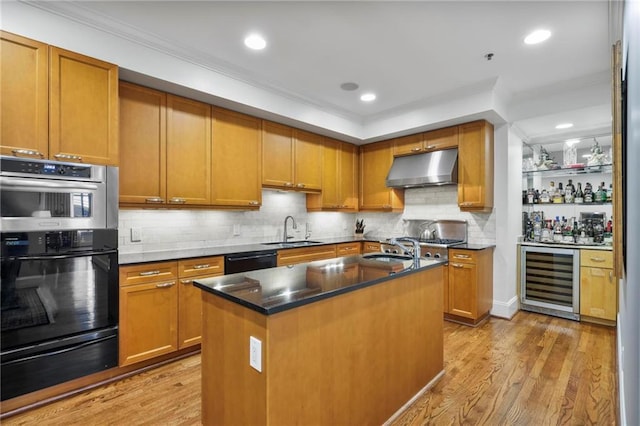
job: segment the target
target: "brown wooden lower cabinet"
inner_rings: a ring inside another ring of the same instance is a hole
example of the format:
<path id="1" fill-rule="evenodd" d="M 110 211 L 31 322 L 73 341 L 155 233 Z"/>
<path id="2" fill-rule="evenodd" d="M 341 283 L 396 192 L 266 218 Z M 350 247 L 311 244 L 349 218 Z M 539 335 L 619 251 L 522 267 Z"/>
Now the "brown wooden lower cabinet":
<path id="1" fill-rule="evenodd" d="M 224 263 L 221 256 L 174 261 L 149 263 L 136 265 L 128 265 L 120 267 L 120 311 L 119 346 L 119 365 L 124 366 L 147 360 L 201 343 L 201 292 L 193 286 L 193 279 L 215 276 L 223 273 Z"/>
<path id="2" fill-rule="evenodd" d="M 617 313 L 617 280 L 614 273 L 613 266 L 613 252 L 601 250 L 589 250 L 581 249 L 580 254 L 580 311 L 581 321 L 595 322 L 610 325 L 615 325 Z"/>
<path id="3" fill-rule="evenodd" d="M 451 320 L 469 325 L 476 325 L 489 316 L 493 301 L 493 248 L 488 248 L 481 250 L 449 249 L 448 284 L 448 298 L 445 296 L 445 319 Z"/>
<path id="4" fill-rule="evenodd" d="M 323 245 L 318 246 L 278 250 L 277 255 L 277 266 L 283 266 L 292 265 L 305 262 L 335 258 L 336 256 L 336 245 Z"/>
<path id="5" fill-rule="evenodd" d="M 350 242 L 346 243 L 336 244 L 336 257 L 340 257 L 361 254 L 361 242 Z"/>
<path id="6" fill-rule="evenodd" d="M 362 243 L 362 252 L 363 254 L 370 253 L 376 253 L 381 252 L 381 244 L 378 242 L 372 242 L 368 241 Z"/>

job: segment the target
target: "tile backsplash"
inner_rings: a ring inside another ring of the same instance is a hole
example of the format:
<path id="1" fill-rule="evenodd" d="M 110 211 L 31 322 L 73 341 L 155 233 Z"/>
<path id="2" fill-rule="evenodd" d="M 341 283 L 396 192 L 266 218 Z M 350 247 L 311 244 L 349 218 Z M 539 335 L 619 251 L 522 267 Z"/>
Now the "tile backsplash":
<path id="1" fill-rule="evenodd" d="M 405 193 L 405 213 L 362 213 L 306 212 L 306 195 L 298 193 L 263 190 L 263 206 L 257 211 L 189 210 L 147 209 L 143 210 L 121 209 L 119 213 L 119 246 L 122 253 L 135 253 L 152 251 L 277 241 L 282 238 L 284 219 L 287 215 L 294 216 L 298 229 L 292 230 L 289 223 L 289 232 L 297 239 L 304 239 L 308 230 L 311 238 L 325 238 L 353 235 L 356 219 L 365 219 L 365 234 L 377 236 L 400 236 L 405 234 L 407 220 L 436 219 L 456 219 L 467 220 L 469 224 L 469 242 L 495 244 L 495 214 L 461 213 L 457 205 L 457 186 L 435 187 L 407 189 Z M 140 241 L 132 242 L 132 228 L 140 237 Z"/>

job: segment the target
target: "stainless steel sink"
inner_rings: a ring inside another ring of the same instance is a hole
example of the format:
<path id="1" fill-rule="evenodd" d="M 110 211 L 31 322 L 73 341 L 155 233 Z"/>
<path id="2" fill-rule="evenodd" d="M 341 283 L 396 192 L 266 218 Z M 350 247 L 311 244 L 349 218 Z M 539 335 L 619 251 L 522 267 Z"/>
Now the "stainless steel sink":
<path id="1" fill-rule="evenodd" d="M 370 259 L 380 261 L 400 261 L 413 260 L 412 256 L 396 254 L 386 253 L 369 253 L 362 256 L 366 259 Z"/>
<path id="2" fill-rule="evenodd" d="M 263 245 L 283 247 L 283 248 L 300 247 L 308 246 L 312 245 L 323 244 L 323 243 L 318 241 L 304 240 L 298 240 L 294 241 L 289 241 L 285 243 L 281 242 L 274 242 L 262 243 Z"/>

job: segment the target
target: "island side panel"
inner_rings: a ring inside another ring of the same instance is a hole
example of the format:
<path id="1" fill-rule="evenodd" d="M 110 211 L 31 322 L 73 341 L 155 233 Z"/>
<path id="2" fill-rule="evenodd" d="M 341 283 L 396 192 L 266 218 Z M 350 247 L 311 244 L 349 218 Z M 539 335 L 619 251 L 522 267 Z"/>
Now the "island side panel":
<path id="1" fill-rule="evenodd" d="M 207 292 L 203 290 L 202 295 L 203 304 L 202 373 L 202 425 L 254 425 L 265 424 L 267 407 L 266 386 L 266 375 L 257 371 L 249 366 L 249 336 L 253 336 L 263 341 L 263 372 L 266 365 L 264 357 L 266 342 L 266 317 L 256 312 Z"/>
<path id="2" fill-rule="evenodd" d="M 443 370 L 443 291 L 441 266 L 335 297 L 269 316 L 266 321 L 269 337 L 267 352 L 268 366 L 267 371 L 267 425 L 289 424 L 380 424 L 385 421 Z"/>

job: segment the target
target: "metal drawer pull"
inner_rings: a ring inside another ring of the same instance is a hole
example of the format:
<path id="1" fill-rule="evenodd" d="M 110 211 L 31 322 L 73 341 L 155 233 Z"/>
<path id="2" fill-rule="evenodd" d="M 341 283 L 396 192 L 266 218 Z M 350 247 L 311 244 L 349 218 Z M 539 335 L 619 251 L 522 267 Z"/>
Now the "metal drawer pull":
<path id="1" fill-rule="evenodd" d="M 199 265 L 194 265 L 194 269 L 201 269 L 208 268 L 211 266 L 208 264 L 201 264 Z"/>
<path id="2" fill-rule="evenodd" d="M 450 265 L 456 268 L 463 268 L 463 265 L 461 264 L 450 263 L 452 264 Z"/>
<path id="3" fill-rule="evenodd" d="M 150 203 L 164 203 L 164 199 L 163 199 L 159 197 L 152 197 L 150 198 L 146 198 L 145 202 Z"/>
<path id="4" fill-rule="evenodd" d="M 77 155 L 68 154 L 58 153 L 60 154 L 55 154 L 54 157 L 57 158 L 73 160 L 82 161 L 82 157 Z"/>
<path id="5" fill-rule="evenodd" d="M 429 145 L 425 148 L 428 149 L 433 149 L 437 147 L 434 145 Z"/>
<path id="6" fill-rule="evenodd" d="M 423 149 L 419 147 L 415 147 L 410 150 L 413 152 L 418 152 L 422 150 Z"/>
<path id="7" fill-rule="evenodd" d="M 259 202 L 254 200 L 250 201 L 249 200 L 249 205 L 259 205 Z"/>
<path id="8" fill-rule="evenodd" d="M 40 152 L 36 150 L 22 149 L 15 149 L 11 151 L 15 156 L 24 155 L 34 156 L 38 156 L 44 159 L 44 155 Z"/>
<path id="9" fill-rule="evenodd" d="M 156 284 L 156 287 L 159 288 L 166 288 L 171 287 L 176 283 L 174 282 L 168 282 L 164 283 Z"/>
<path id="10" fill-rule="evenodd" d="M 293 186 L 294 185 L 290 182 L 287 182 L 283 185 L 289 187 Z"/>
<path id="11" fill-rule="evenodd" d="M 595 262 L 605 262 L 606 259 L 599 257 L 590 257 L 590 261 L 591 260 Z"/>
<path id="12" fill-rule="evenodd" d="M 297 184 L 297 187 L 300 188 L 304 188 L 305 186 L 305 184 L 301 183 Z"/>
<path id="13" fill-rule="evenodd" d="M 187 285 L 185 284 L 190 284 L 194 281 L 192 280 L 181 280 L 181 283 Z"/>
<path id="14" fill-rule="evenodd" d="M 613 280 L 613 275 L 611 270 L 609 273 L 609 281 L 612 282 Z"/>
<path id="15" fill-rule="evenodd" d="M 159 270 L 153 270 L 151 271 L 140 272 L 139 275 L 141 276 L 148 276 L 157 275 L 161 273 L 161 271 Z"/>
<path id="16" fill-rule="evenodd" d="M 471 257 L 469 255 L 459 254 L 455 254 L 454 257 L 457 258 L 462 258 L 467 259 Z"/>
<path id="17" fill-rule="evenodd" d="M 170 203 L 173 203 L 182 204 L 186 203 L 186 200 L 183 198 L 178 197 L 174 197 L 170 199 Z"/>

